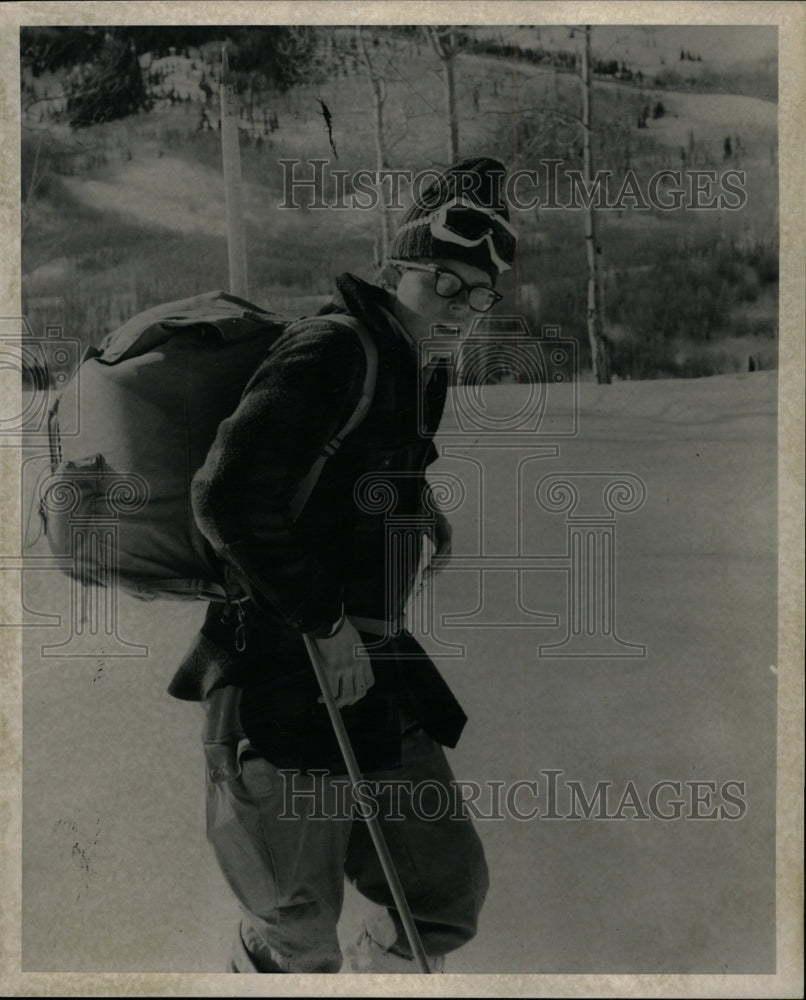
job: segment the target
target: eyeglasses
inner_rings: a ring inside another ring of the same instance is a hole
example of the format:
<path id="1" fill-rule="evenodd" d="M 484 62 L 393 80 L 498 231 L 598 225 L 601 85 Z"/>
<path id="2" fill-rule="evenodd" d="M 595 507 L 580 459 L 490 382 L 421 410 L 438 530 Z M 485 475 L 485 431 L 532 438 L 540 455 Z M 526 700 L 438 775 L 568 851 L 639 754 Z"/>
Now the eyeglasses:
<path id="1" fill-rule="evenodd" d="M 473 311 L 480 312 L 487 312 L 498 302 L 502 300 L 502 295 L 486 285 L 480 284 L 470 285 L 454 272 L 436 265 L 422 264 L 392 259 L 387 262 L 392 266 L 430 272 L 435 275 L 434 290 L 440 297 L 448 299 L 453 298 L 466 290 L 468 294 L 468 304 Z"/>
<path id="2" fill-rule="evenodd" d="M 517 244 L 517 232 L 501 214 L 477 204 L 462 196 L 458 196 L 438 208 L 426 217 L 413 220 L 401 226 L 397 233 L 423 225 L 429 225 L 432 236 L 440 241 L 466 247 L 475 247 L 486 241 L 492 261 L 500 273 L 511 268 Z"/>

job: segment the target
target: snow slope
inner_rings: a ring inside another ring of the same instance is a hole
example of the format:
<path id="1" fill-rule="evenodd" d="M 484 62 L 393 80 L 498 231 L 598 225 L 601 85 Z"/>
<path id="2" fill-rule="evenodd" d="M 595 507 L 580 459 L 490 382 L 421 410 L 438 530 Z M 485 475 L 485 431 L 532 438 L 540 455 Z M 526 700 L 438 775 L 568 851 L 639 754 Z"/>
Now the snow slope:
<path id="1" fill-rule="evenodd" d="M 457 777 L 482 783 L 538 780 L 537 817 L 478 820 L 491 871 L 491 887 L 477 938 L 448 961 L 450 972 L 769 972 L 774 970 L 774 821 L 776 671 L 776 374 L 762 372 L 697 380 L 550 387 L 541 424 L 526 433 L 490 439 L 485 427 L 530 407 L 525 388 L 496 386 L 475 402 L 459 396 L 440 429 L 444 452 L 434 476 L 456 476 L 465 496 L 452 515 L 457 562 L 434 583 L 436 623 L 424 641 L 437 655 L 450 643 L 464 645 L 462 656 L 439 656 L 437 662 L 471 718 L 462 740 L 450 757 Z M 41 656 L 40 645 L 64 642 L 69 629 L 50 623 L 26 629 L 24 671 L 24 804 L 23 969 L 30 971 L 213 971 L 222 970 L 237 912 L 204 838 L 200 709 L 168 698 L 165 688 L 204 611 L 193 604 L 143 604 L 121 597 L 119 636 L 148 646 L 146 658 Z M 615 516 L 616 631 L 623 641 L 645 646 L 645 656 L 552 658 L 537 649 L 562 640 L 567 626 L 568 578 L 564 571 L 524 570 L 492 568 L 494 558 L 567 555 L 566 512 L 545 512 L 535 500 L 538 481 L 560 472 L 582 487 L 627 474 L 646 488 L 643 506 Z M 746 811 L 739 819 L 634 819 L 546 819 L 545 771 L 561 772 L 560 814 L 569 814 L 566 781 L 579 781 L 589 794 L 600 780 L 613 783 L 612 813 L 630 780 L 645 806 L 650 787 L 660 780 L 686 781 L 743 782 Z M 70 583 L 52 571 L 24 574 L 27 613 L 70 615 Z M 360 918 L 360 900 L 348 893 L 342 930 L 346 942 Z M 476 619 L 451 627 L 441 616 L 474 614 Z M 550 437 L 569 427 L 578 413 L 576 437 Z M 557 615 L 557 624 L 534 628 L 539 615 Z M 470 412 L 478 424 L 457 434 Z M 523 810 L 534 804 L 526 790 L 518 801 Z"/>

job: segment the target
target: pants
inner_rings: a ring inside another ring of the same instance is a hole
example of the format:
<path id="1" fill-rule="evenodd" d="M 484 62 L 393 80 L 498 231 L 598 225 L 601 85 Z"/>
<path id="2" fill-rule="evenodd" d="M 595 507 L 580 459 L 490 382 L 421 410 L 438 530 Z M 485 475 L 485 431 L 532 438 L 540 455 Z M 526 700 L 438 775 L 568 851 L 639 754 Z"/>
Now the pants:
<path id="1" fill-rule="evenodd" d="M 363 896 L 384 908 L 368 931 L 373 939 L 396 954 L 412 955 L 366 824 L 354 810 L 356 799 L 345 776 L 280 770 L 257 754 L 235 724 L 222 725 L 220 712 L 216 723 L 207 727 L 204 746 L 207 763 L 207 833 L 220 866 L 242 908 L 243 917 L 230 968 L 238 972 L 338 972 L 343 962 L 336 929 L 342 907 L 345 874 Z M 414 724 L 403 735 L 402 768 L 365 774 L 360 799 L 377 807 L 378 819 L 427 955 L 442 956 L 473 938 L 489 881 L 481 842 L 452 788 L 453 775 L 441 747 Z M 237 699 L 233 689 L 224 689 L 223 699 Z"/>

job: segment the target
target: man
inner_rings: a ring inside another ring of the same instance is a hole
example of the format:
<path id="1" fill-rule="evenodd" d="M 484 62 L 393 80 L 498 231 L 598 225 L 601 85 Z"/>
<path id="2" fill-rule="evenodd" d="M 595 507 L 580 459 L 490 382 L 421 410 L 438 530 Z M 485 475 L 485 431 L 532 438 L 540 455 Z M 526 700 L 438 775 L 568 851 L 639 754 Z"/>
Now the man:
<path id="1" fill-rule="evenodd" d="M 193 481 L 194 512 L 201 529 L 248 595 L 246 601 L 210 607 L 205 625 L 170 686 L 176 697 L 202 699 L 206 712 L 204 738 L 208 777 L 208 838 L 244 913 L 230 966 L 236 972 L 337 972 L 343 960 L 337 934 L 345 874 L 377 910 L 350 957 L 354 969 L 416 972 L 407 940 L 364 821 L 345 787 L 345 767 L 301 636 L 313 635 L 363 774 L 377 792 L 378 817 L 432 968 L 439 969 L 444 955 L 472 939 L 489 881 L 482 846 L 467 816 L 460 808 L 435 819 L 434 801 L 405 794 L 426 780 L 448 791 L 453 777 L 441 746 L 455 746 L 467 719 L 431 660 L 401 622 L 419 565 L 422 531 L 434 540 L 433 569 L 450 555 L 450 527 L 432 505 L 424 471 L 437 456 L 433 443 L 446 398 L 449 368 L 418 348 L 443 327 L 455 334 L 500 300 L 494 281 L 514 260 L 515 240 L 501 192 L 504 167 L 493 159 L 462 160 L 437 179 L 405 214 L 377 288 L 347 273 L 336 280 L 341 300 L 319 315 L 293 324 L 254 375 L 235 414 L 223 423 L 205 464 Z M 366 385 L 368 365 L 377 369 L 367 414 L 323 463 L 335 434 L 348 422 Z M 356 322 L 372 338 L 369 351 L 356 331 Z M 305 503 L 294 507 L 306 482 Z M 395 535 L 393 524 L 411 528 Z"/>

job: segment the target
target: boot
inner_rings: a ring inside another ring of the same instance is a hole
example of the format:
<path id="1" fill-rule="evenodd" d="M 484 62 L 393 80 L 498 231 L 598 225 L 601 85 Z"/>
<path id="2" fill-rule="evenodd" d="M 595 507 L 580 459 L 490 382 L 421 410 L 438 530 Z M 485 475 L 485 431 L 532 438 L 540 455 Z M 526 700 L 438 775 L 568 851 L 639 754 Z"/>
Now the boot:
<path id="1" fill-rule="evenodd" d="M 420 974 L 420 970 L 413 958 L 401 954 L 395 950 L 393 945 L 387 947 L 372 938 L 365 926 L 356 942 L 345 949 L 346 963 L 350 971 L 360 973 L 389 973 Z M 431 973 L 444 973 L 444 956 L 428 956 L 428 962 Z"/>

